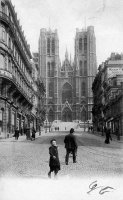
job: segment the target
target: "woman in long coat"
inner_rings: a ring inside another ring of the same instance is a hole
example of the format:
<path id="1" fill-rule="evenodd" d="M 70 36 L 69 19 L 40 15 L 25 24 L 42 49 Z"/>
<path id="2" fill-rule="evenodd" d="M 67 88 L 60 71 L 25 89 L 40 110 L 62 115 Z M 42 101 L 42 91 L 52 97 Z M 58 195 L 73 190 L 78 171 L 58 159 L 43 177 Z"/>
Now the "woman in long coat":
<path id="1" fill-rule="evenodd" d="M 48 177 L 51 178 L 51 172 L 55 171 L 54 172 L 54 176 L 56 177 L 58 172 L 60 169 L 60 164 L 58 152 L 58 146 L 56 145 L 56 141 L 57 140 L 53 139 L 50 141 L 51 145 L 49 148 L 49 152 L 50 156 L 49 163 L 50 170 L 48 174 Z"/>

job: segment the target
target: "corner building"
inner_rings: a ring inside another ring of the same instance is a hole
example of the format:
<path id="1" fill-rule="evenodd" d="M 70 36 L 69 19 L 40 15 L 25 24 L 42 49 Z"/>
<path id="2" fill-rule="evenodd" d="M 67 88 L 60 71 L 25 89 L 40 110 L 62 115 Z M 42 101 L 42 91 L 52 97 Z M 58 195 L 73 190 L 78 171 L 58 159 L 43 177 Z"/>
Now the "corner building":
<path id="1" fill-rule="evenodd" d="M 17 15 L 12 4 L 10 0 L 0 0 L 0 137 L 8 137 L 12 136 L 16 127 L 20 129 L 30 125 L 31 115 L 31 110 L 33 106 L 32 97 L 32 92 L 33 92 L 31 83 L 32 79 L 31 77 L 32 69 L 30 61 L 31 57 L 30 49 L 25 39 L 24 34 L 17 18 Z"/>
<path id="2" fill-rule="evenodd" d="M 47 118 L 51 122 L 55 120 L 69 121 L 78 120 L 84 121 L 91 120 L 91 115 L 93 102 L 92 89 L 92 83 L 96 74 L 97 70 L 96 61 L 96 47 L 95 40 L 94 27 L 91 26 L 86 29 L 76 30 L 75 45 L 75 50 L 74 61 L 72 61 L 68 54 L 66 50 L 64 62 L 63 60 L 62 65 L 59 57 L 59 41 L 58 37 L 57 30 L 53 31 L 51 30 L 41 29 L 40 33 L 39 42 L 39 63 L 40 75 L 45 85 L 46 91 L 45 106 Z"/>

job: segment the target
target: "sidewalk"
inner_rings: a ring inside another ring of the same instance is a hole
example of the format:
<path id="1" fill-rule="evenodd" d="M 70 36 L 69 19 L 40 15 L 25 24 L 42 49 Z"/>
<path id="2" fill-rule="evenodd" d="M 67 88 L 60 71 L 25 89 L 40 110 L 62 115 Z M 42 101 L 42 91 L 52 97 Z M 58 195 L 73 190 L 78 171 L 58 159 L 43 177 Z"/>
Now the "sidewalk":
<path id="1" fill-rule="evenodd" d="M 15 140 L 15 137 L 4 138 L 0 138 L 0 141 L 2 142 L 6 141 L 4 142 L 11 141 L 9 142 L 16 141 L 20 142 L 25 141 L 29 141 L 26 139 L 26 135 L 20 135 L 18 139 L 19 140 Z M 45 132 L 43 131 L 42 131 L 40 136 L 39 133 L 40 132 L 36 132 L 35 138 L 41 137 L 41 136 L 45 135 Z"/>
<path id="2" fill-rule="evenodd" d="M 105 134 L 104 132 L 102 136 L 102 132 L 93 131 L 95 132 L 91 131 L 93 132 L 89 131 L 87 132 L 90 134 L 91 134 L 105 138 Z M 112 140 L 116 141 L 120 143 L 123 143 L 123 138 L 121 137 L 120 141 L 119 139 L 118 141 L 116 135 L 112 134 L 111 133 Z"/>

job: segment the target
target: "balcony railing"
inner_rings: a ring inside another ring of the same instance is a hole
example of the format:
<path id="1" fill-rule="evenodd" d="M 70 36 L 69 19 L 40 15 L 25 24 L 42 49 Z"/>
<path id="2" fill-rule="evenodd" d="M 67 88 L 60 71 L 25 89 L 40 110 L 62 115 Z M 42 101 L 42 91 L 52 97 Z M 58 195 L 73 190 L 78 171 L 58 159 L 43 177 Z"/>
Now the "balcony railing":
<path id="1" fill-rule="evenodd" d="M 32 98 L 28 96 L 26 92 L 24 90 L 20 85 L 18 82 L 18 81 L 15 76 L 11 74 L 11 73 L 4 70 L 0 70 L 0 75 L 11 80 L 16 86 L 18 89 L 22 94 L 25 98 L 26 99 L 30 102 L 29 103 L 33 104 L 32 103 Z"/>

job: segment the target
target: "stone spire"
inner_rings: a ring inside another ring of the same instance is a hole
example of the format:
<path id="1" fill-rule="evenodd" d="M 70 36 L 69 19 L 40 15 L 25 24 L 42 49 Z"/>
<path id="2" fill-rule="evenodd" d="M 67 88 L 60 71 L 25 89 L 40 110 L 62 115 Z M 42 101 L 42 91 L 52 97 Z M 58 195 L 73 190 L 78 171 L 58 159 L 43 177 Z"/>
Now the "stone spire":
<path id="1" fill-rule="evenodd" d="M 66 47 L 65 59 L 68 59 L 68 52 Z"/>

